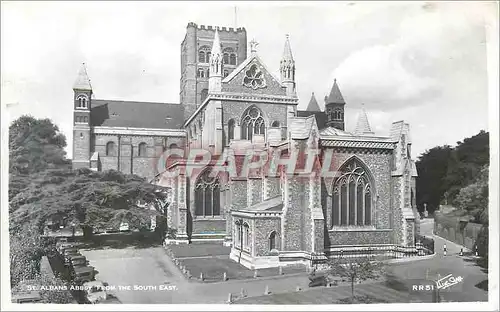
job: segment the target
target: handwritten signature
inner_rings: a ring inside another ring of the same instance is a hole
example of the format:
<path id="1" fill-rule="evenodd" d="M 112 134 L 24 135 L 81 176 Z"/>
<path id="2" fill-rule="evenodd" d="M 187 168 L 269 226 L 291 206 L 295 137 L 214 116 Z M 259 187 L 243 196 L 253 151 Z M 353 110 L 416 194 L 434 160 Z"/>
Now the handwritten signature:
<path id="1" fill-rule="evenodd" d="M 463 281 L 463 280 L 462 276 L 455 277 L 450 274 L 436 281 L 437 289 L 445 289 L 449 287 L 459 283 Z"/>

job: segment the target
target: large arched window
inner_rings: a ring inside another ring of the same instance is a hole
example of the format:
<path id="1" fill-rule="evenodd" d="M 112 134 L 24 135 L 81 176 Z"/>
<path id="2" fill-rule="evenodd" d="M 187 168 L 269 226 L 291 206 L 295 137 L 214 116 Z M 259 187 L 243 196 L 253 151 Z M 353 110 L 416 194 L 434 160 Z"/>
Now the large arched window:
<path id="1" fill-rule="evenodd" d="M 220 215 L 220 186 L 218 177 L 211 177 L 211 170 L 205 170 L 199 177 L 196 183 L 195 192 L 195 215 L 200 216 L 211 217 Z"/>
<path id="2" fill-rule="evenodd" d="M 340 170 L 341 175 L 335 179 L 333 186 L 332 221 L 332 226 L 360 226 L 371 225 L 372 221 L 372 209 L 373 197 L 372 195 L 373 189 L 367 172 L 358 160 L 352 160 Z"/>
<path id="3" fill-rule="evenodd" d="M 113 142 L 108 142 L 106 145 L 106 156 L 116 156 L 116 144 Z"/>
<path id="4" fill-rule="evenodd" d="M 138 149 L 138 156 L 141 157 L 145 157 L 146 155 L 146 147 L 147 147 L 146 143 L 143 142 L 139 144 Z"/>
<path id="5" fill-rule="evenodd" d="M 276 248 L 276 231 L 272 231 L 269 236 L 269 250 L 277 249 Z"/>
<path id="6" fill-rule="evenodd" d="M 232 140 L 234 139 L 234 135 L 235 123 L 234 119 L 230 119 L 228 122 L 228 143 Z"/>
<path id="7" fill-rule="evenodd" d="M 252 140 L 254 134 L 258 134 L 265 135 L 265 125 L 263 115 L 261 111 L 256 107 L 252 105 L 243 115 L 241 125 L 241 138 L 247 140 Z"/>
<path id="8" fill-rule="evenodd" d="M 229 64 L 232 65 L 236 65 L 236 54 L 232 53 L 230 56 Z"/>

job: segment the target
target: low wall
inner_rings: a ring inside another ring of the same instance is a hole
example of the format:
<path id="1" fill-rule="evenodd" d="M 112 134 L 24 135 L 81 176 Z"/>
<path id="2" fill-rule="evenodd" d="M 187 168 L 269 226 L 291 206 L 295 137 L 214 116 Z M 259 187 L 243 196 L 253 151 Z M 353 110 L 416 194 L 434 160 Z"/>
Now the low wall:
<path id="1" fill-rule="evenodd" d="M 462 245 L 471 250 L 474 250 L 475 244 L 482 225 L 476 223 L 461 221 L 460 217 L 452 217 L 443 215 L 442 213 L 436 212 L 434 218 L 434 233 L 439 236 L 444 238 L 457 244 Z"/>

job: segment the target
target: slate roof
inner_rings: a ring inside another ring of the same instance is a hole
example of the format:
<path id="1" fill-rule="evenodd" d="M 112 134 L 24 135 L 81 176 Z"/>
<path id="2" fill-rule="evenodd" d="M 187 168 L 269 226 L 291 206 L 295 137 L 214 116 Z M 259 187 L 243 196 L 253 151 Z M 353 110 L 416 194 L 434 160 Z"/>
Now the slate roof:
<path id="1" fill-rule="evenodd" d="M 248 210 L 253 211 L 281 211 L 283 207 L 282 195 L 279 195 L 274 197 L 258 203 L 249 207 Z"/>
<path id="2" fill-rule="evenodd" d="M 334 104 L 345 104 L 345 102 L 338 86 L 336 78 L 334 81 L 334 85 L 333 85 L 329 95 L 326 101 L 327 104 L 333 103 Z"/>
<path id="3" fill-rule="evenodd" d="M 321 110 L 317 101 L 315 97 L 314 91 L 311 96 L 311 98 L 308 105 L 306 109 L 306 111 L 309 111 L 320 112 Z"/>
<path id="4" fill-rule="evenodd" d="M 320 131 L 320 136 L 353 136 L 353 134 L 349 132 L 345 131 L 333 127 L 329 127 Z"/>
<path id="5" fill-rule="evenodd" d="M 183 106 L 179 104 L 145 102 L 110 100 L 101 100 L 91 99 L 91 126 L 121 127 L 142 128 L 167 129 L 181 129 L 184 121 L 184 115 Z"/>
<path id="6" fill-rule="evenodd" d="M 373 133 L 369 124 L 368 118 L 365 110 L 364 107 L 363 107 L 358 117 L 356 128 L 354 133 L 358 135 L 367 134 L 373 134 Z"/>
<path id="7" fill-rule="evenodd" d="M 296 139 L 307 139 L 309 136 L 313 125 L 315 120 L 314 116 L 310 115 L 312 116 L 306 117 L 296 117 L 292 119 L 291 118 L 291 123 L 289 128 L 290 130 L 291 138 Z"/>
<path id="8" fill-rule="evenodd" d="M 326 127 L 327 121 L 327 116 L 324 112 L 318 111 L 311 111 L 308 110 L 304 111 L 297 111 L 297 116 L 300 117 L 308 117 L 312 115 L 315 117 L 318 128 L 318 129 L 322 129 Z"/>
<path id="9" fill-rule="evenodd" d="M 337 147 L 360 148 L 383 149 L 394 149 L 394 144 L 396 143 L 390 142 L 365 141 L 351 140 L 322 140 L 320 145 L 327 147 Z"/>
<path id="10" fill-rule="evenodd" d="M 92 89 L 88 75 L 86 69 L 85 64 L 83 63 L 78 73 L 78 75 L 73 86 L 73 89 L 78 90 L 92 90 Z"/>

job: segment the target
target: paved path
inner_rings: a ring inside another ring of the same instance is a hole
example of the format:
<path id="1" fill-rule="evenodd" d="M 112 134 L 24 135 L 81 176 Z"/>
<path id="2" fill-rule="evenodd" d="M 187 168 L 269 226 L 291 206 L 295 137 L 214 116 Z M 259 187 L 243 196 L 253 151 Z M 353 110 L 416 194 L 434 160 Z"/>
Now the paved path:
<path id="1" fill-rule="evenodd" d="M 181 273 L 167 255 L 162 247 L 138 249 L 131 248 L 100 250 L 81 250 L 95 268 L 100 271 L 96 278 L 107 282 L 111 285 L 132 285 L 157 286 L 157 290 L 127 291 L 116 291 L 116 296 L 124 303 L 226 303 L 229 292 L 235 297 L 239 296 L 243 287 L 248 297 L 262 297 L 267 285 L 270 292 L 274 294 L 285 293 L 292 293 L 288 296 L 294 303 L 297 297 L 293 295 L 298 285 L 303 290 L 307 289 L 309 281 L 305 272 L 300 274 L 243 280 L 230 280 L 226 282 L 208 283 L 201 283 L 185 279 Z M 386 293 L 391 302 L 410 302 L 416 298 L 426 301 L 430 294 L 412 294 L 407 291 L 414 284 L 437 278 L 437 274 L 444 276 L 450 274 L 463 277 L 465 281 L 450 288 L 450 292 L 442 293 L 444 301 L 487 301 L 487 292 L 474 286 L 487 278 L 486 274 L 473 262 L 458 256 L 461 246 L 446 241 L 448 252 L 447 256 L 442 255 L 442 247 L 446 240 L 432 235 L 433 220 L 425 220 L 421 226 L 422 233 L 434 237 L 437 255 L 431 259 L 393 264 L 389 266 L 389 271 L 401 285 L 400 291 L 393 289 L 395 285 L 389 286 L 383 283 L 375 284 L 359 285 L 355 288 L 367 294 L 382 295 Z M 345 295 L 342 286 L 333 288 L 314 291 L 322 292 L 328 295 L 322 299 L 315 295 L 308 299 L 304 297 L 304 303 L 315 298 L 317 304 L 324 301 L 333 300 L 329 292 L 333 291 L 339 295 Z M 159 290 L 160 285 L 167 287 L 175 287 L 176 290 Z M 280 294 L 279 300 L 286 301 Z M 273 296 L 265 296 L 266 300 Z M 248 298 L 249 302 L 254 299 Z"/>

